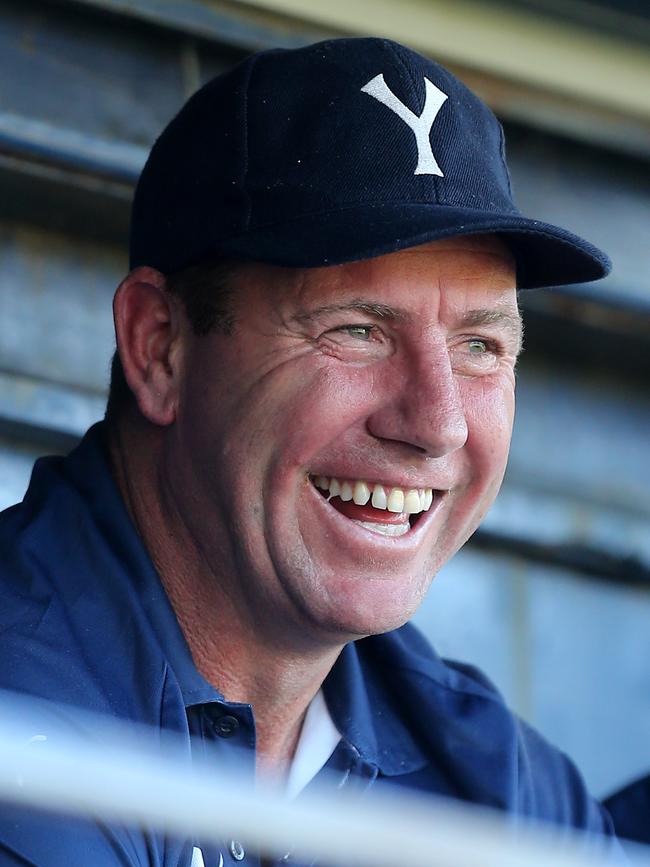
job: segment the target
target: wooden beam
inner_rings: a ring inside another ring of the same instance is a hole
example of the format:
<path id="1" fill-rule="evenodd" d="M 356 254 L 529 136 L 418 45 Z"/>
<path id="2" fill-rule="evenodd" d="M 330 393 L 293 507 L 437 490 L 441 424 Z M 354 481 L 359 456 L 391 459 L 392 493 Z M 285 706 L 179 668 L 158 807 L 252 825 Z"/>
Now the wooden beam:
<path id="1" fill-rule="evenodd" d="M 230 5 L 262 9 L 293 17 L 298 21 L 350 33 L 383 35 L 405 42 L 442 61 L 457 63 L 467 67 L 618 112 L 624 112 L 650 121 L 650 49 L 623 39 L 525 10 L 517 10 L 504 5 L 466 0 L 358 0 L 335 0 L 307 3 L 302 0 L 257 0 L 253 3 L 232 0 Z"/>

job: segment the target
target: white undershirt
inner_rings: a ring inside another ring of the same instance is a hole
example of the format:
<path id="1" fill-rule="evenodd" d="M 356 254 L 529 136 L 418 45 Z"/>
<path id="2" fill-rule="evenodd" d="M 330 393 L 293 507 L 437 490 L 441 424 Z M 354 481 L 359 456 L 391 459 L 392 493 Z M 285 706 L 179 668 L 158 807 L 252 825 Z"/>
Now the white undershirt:
<path id="1" fill-rule="evenodd" d="M 322 691 L 319 690 L 307 709 L 292 762 L 289 771 L 286 787 L 286 794 L 289 799 L 294 798 L 316 775 L 326 763 L 339 743 L 341 736 L 334 724 L 327 707 Z"/>

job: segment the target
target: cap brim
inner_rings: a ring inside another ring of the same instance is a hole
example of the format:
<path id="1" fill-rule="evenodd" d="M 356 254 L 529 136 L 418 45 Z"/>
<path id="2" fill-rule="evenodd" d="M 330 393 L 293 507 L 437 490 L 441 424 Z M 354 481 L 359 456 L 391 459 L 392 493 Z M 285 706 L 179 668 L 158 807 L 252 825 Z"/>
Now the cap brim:
<path id="1" fill-rule="evenodd" d="M 559 227 L 513 214 L 497 214 L 439 205 L 417 204 L 365 204 L 305 216 L 252 229 L 245 233 L 222 241 L 213 253 L 291 267 L 318 267 L 371 258 L 415 246 L 433 240 L 468 234 L 488 233 L 502 235 L 516 258 L 518 287 L 523 289 L 589 282 L 606 276 L 612 267 L 608 256 L 585 240 Z"/>

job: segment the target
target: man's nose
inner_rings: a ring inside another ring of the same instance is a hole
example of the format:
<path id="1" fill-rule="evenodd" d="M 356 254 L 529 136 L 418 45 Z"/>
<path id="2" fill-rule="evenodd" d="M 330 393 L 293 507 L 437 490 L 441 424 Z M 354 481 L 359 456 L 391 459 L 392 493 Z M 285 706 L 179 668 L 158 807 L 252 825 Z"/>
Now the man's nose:
<path id="1" fill-rule="evenodd" d="M 416 448 L 432 457 L 441 457 L 463 447 L 469 436 L 465 408 L 458 380 L 452 369 L 447 347 L 443 346 L 404 361 L 390 382 L 383 382 L 381 387 L 386 389 L 388 398 L 368 419 L 368 430 L 374 437 L 403 443 Z"/>

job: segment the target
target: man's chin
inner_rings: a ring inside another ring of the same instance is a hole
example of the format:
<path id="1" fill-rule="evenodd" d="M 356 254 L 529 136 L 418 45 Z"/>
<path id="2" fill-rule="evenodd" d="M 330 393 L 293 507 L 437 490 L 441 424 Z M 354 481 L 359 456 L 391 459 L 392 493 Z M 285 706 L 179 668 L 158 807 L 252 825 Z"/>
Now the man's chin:
<path id="1" fill-rule="evenodd" d="M 339 588 L 339 592 L 329 592 L 326 605 L 312 611 L 311 619 L 321 634 L 331 635 L 343 643 L 372 635 L 384 633 L 400 627 L 411 618 L 421 603 L 430 582 L 429 580 L 416 585 L 412 582 L 406 587 L 396 585 L 394 580 L 373 577 L 357 582 L 351 582 Z"/>

